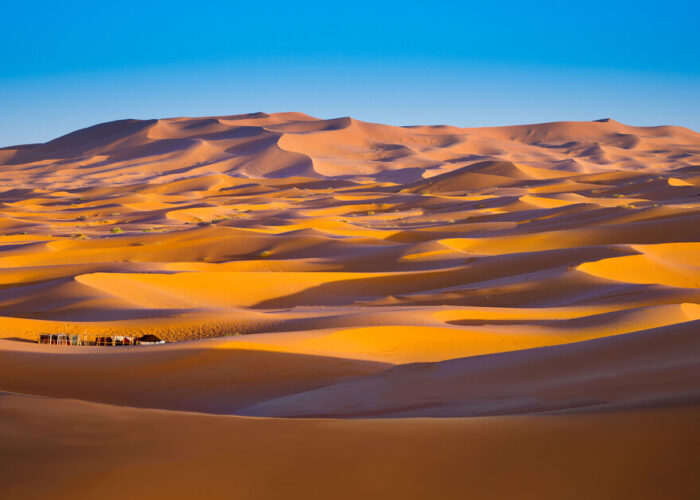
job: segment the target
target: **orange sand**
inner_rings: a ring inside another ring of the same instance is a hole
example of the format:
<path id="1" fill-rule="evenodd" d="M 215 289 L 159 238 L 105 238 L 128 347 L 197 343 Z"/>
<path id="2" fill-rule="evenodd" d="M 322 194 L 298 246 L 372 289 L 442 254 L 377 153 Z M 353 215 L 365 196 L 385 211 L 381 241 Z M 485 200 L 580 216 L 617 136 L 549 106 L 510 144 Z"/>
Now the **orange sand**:
<path id="1" fill-rule="evenodd" d="M 472 129 L 445 126 L 395 127 L 342 118 L 322 121 L 300 113 L 256 114 L 238 116 L 111 122 L 81 130 L 47 143 L 0 149 L 0 392 L 0 496 L 10 498 L 362 498 L 697 498 L 700 494 L 698 421 L 700 390 L 700 134 L 678 127 L 632 127 L 611 120 Z M 176 344 L 130 348 L 62 347 L 25 343 L 42 333 L 155 334 Z"/>

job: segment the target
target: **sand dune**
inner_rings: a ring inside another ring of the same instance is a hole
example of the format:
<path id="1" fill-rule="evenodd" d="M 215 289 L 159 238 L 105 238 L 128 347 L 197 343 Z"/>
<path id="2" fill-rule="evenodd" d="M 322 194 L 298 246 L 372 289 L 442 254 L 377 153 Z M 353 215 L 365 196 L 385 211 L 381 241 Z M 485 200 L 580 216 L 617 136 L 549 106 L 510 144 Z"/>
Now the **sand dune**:
<path id="1" fill-rule="evenodd" d="M 633 127 L 611 120 L 477 128 L 442 126 L 394 127 L 345 117 L 323 120 L 299 113 L 253 114 L 230 116 L 117 121 L 86 128 L 48 142 L 0 149 L 0 360 L 0 457 L 2 498 L 154 498 L 186 496 L 272 498 L 694 498 L 700 493 L 697 420 L 700 394 L 700 134 L 680 127 Z M 175 344 L 127 348 L 67 347 L 18 342 L 60 332 L 92 336 L 155 334 Z M 52 470 L 52 482 L 35 480 L 43 469 Z"/>
<path id="2" fill-rule="evenodd" d="M 261 403 L 239 411 L 246 415 L 312 417 L 378 417 L 425 416 L 456 417 L 530 413 L 670 405 L 693 404 L 700 402 L 700 360 L 697 355 L 700 343 L 697 333 L 700 322 L 696 321 L 567 345 L 458 359 L 428 364 L 408 364 L 379 374 L 300 394 Z"/>
<path id="3" fill-rule="evenodd" d="M 135 409 L 72 401 L 3 394 L 0 398 L 0 450 L 5 474 L 4 493 L 13 498 L 73 498 L 77 496 L 107 498 L 230 498 L 232 493 L 248 498 L 387 498 L 420 499 L 431 498 L 460 499 L 466 496 L 489 498 L 651 499 L 668 496 L 684 500 L 697 497 L 696 469 L 700 439 L 697 428 L 698 407 L 589 414 L 455 419 L 257 419 Z M 51 481 L 37 481 L 37 469 L 43 465 L 53 473 Z"/>
<path id="4" fill-rule="evenodd" d="M 1 386 L 15 392 L 109 403 L 128 406 L 196 411 L 215 413 L 234 413 L 236 409 L 264 400 L 333 384 L 346 378 L 370 374 L 390 366 L 385 364 L 337 358 L 241 349 L 222 349 L 217 345 L 211 346 L 186 343 L 169 346 L 165 349 L 135 348 L 128 351 L 113 349 L 98 350 L 88 347 L 63 349 L 60 353 L 49 346 L 27 350 L 24 345 L 13 346 L 2 340 L 3 361 L 0 371 Z"/>

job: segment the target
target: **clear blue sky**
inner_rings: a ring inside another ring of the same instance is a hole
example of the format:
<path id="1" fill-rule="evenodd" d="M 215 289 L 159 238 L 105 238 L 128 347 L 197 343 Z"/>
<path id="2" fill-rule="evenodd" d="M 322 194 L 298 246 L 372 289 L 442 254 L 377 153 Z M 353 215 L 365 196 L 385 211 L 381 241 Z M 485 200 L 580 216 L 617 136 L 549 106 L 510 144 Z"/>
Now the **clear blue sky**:
<path id="1" fill-rule="evenodd" d="M 351 116 L 364 120 L 395 124 L 448 124 L 472 126 L 611 118 L 637 125 L 677 124 L 700 130 L 700 1 L 578 1 L 478 2 L 422 1 L 282 2 L 186 1 L 73 1 L 0 0 L 3 21 L 0 33 L 0 146 L 44 141 L 83 126 L 114 119 L 235 114 L 256 111 L 302 111 L 319 117 Z"/>

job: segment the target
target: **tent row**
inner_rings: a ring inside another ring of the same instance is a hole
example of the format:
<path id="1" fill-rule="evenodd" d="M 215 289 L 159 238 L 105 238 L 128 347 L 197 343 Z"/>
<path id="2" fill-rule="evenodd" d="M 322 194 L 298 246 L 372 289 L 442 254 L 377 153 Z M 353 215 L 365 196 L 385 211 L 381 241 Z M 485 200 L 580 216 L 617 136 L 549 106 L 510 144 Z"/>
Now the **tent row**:
<path id="1" fill-rule="evenodd" d="M 131 336 L 105 336 L 89 337 L 85 335 L 78 335 L 60 333 L 56 334 L 40 334 L 38 343 L 43 344 L 81 346 L 123 346 L 144 345 L 161 344 L 165 342 L 155 335 L 150 334 L 137 337 Z"/>

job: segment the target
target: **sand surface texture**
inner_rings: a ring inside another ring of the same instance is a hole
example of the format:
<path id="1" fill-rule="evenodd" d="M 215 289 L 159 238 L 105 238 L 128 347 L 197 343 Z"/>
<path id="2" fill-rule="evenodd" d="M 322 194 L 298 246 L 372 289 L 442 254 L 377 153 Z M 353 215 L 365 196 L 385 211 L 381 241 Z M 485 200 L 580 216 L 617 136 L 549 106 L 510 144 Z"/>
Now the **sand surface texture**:
<path id="1" fill-rule="evenodd" d="M 448 126 L 395 127 L 342 118 L 324 121 L 300 113 L 256 114 L 238 116 L 115 121 L 80 130 L 46 143 L 0 148 L 0 497 L 7 498 L 611 498 L 700 498 L 700 167 L 700 134 L 680 127 L 632 127 L 610 120 L 467 129 Z M 51 346 L 25 342 L 56 332 L 93 336 L 154 334 L 174 344 L 132 347 Z"/>

